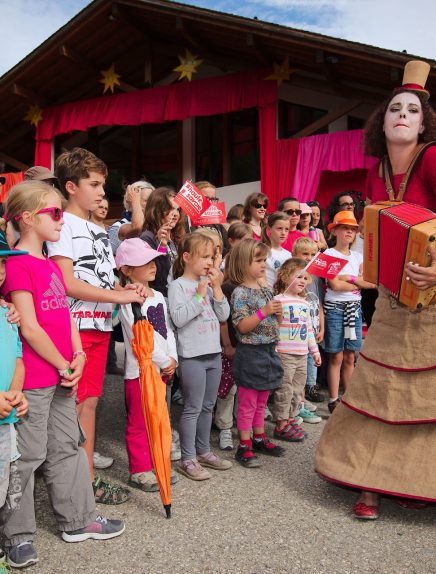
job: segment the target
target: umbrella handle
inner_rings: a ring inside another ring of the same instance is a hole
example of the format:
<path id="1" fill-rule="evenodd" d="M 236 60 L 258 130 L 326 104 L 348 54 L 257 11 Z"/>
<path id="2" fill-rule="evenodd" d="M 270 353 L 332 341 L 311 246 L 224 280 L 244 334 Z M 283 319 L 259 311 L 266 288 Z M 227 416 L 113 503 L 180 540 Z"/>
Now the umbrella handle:
<path id="1" fill-rule="evenodd" d="M 144 319 L 143 314 L 142 316 L 141 305 L 138 303 L 131 303 L 132 313 L 133 311 L 134 321 L 135 323 L 142 319 Z"/>

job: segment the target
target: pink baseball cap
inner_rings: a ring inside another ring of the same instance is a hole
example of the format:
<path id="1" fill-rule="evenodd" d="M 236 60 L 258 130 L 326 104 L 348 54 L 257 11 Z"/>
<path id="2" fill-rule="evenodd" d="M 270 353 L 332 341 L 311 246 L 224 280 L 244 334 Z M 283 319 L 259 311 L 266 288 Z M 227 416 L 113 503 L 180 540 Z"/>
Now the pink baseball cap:
<path id="1" fill-rule="evenodd" d="M 303 202 L 304 203 L 300 203 L 301 214 L 303 215 L 306 214 L 312 214 L 312 209 L 308 204 Z"/>
<path id="2" fill-rule="evenodd" d="M 151 248 L 146 242 L 139 238 L 132 238 L 122 241 L 116 252 L 115 261 L 117 269 L 119 269 L 123 266 L 139 267 L 147 264 L 156 258 L 165 254 Z"/>

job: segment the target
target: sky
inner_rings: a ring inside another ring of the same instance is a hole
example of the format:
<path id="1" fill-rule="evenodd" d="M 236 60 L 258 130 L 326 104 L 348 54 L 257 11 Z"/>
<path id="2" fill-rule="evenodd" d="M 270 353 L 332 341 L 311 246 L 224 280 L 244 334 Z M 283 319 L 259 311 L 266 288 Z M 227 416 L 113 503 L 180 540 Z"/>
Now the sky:
<path id="1" fill-rule="evenodd" d="M 368 44 L 378 47 L 401 51 L 405 50 L 410 54 L 436 60 L 435 22 L 436 18 L 436 0 L 238 0 L 184 0 L 184 3 L 281 24 L 304 30 Z M 0 0 L 0 13 L 2 48 L 0 52 L 0 76 L 19 62 L 88 4 L 90 0 Z"/>

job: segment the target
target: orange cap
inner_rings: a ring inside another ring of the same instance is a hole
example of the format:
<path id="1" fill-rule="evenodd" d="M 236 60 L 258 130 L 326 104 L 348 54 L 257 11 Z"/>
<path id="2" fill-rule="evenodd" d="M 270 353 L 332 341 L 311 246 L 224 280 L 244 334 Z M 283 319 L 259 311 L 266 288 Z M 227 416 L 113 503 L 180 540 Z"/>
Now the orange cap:
<path id="1" fill-rule="evenodd" d="M 335 214 L 332 224 L 331 222 L 327 227 L 329 232 L 336 227 L 340 225 L 346 225 L 353 226 L 357 228 L 359 227 L 357 222 L 352 211 L 341 211 Z"/>

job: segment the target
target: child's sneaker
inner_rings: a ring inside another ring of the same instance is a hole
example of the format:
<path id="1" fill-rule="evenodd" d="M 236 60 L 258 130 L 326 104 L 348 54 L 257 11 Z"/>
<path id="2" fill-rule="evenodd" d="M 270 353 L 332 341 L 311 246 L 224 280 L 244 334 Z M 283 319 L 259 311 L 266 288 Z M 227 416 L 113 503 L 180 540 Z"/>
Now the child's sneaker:
<path id="1" fill-rule="evenodd" d="M 215 470 L 228 470 L 233 466 L 231 462 L 227 460 L 222 459 L 216 455 L 212 451 L 204 455 L 198 455 L 198 461 L 201 466 L 211 468 Z"/>
<path id="2" fill-rule="evenodd" d="M 254 451 L 261 452 L 263 454 L 276 457 L 280 457 L 284 456 L 285 452 L 284 448 L 277 445 L 272 442 L 264 435 L 260 438 L 255 437 L 252 441 L 252 447 Z"/>
<path id="3" fill-rule="evenodd" d="M 62 532 L 62 539 L 67 542 L 71 542 L 71 543 L 84 541 L 88 539 L 103 540 L 111 539 L 120 535 L 125 531 L 125 522 L 118 520 L 109 520 L 101 516 L 97 516 L 96 519 L 87 526 L 83 528 L 67 532 Z"/>
<path id="4" fill-rule="evenodd" d="M 289 421 L 285 426 L 285 427 L 281 429 L 275 428 L 274 433 L 274 438 L 288 442 L 303 442 L 305 437 L 305 433 L 303 429 L 295 424 L 291 424 Z"/>
<path id="5" fill-rule="evenodd" d="M 182 474 L 191 480 L 200 481 L 206 480 L 211 478 L 211 474 L 205 469 L 200 465 L 196 459 L 181 461 L 177 471 Z"/>
<path id="6" fill-rule="evenodd" d="M 311 412 L 316 412 L 317 410 L 317 406 L 313 404 L 309 401 L 306 399 L 305 399 L 301 406 L 307 410 Z"/>
<path id="7" fill-rule="evenodd" d="M 137 488 L 146 492 L 155 492 L 159 490 L 159 486 L 155 474 L 151 471 L 146 472 L 134 473 L 130 475 L 129 484 L 131 486 Z"/>
<path id="8" fill-rule="evenodd" d="M 231 429 L 224 429 L 220 431 L 219 438 L 219 446 L 221 450 L 227 450 L 225 451 L 233 450 L 234 446 L 232 437 L 232 433 Z"/>
<path id="9" fill-rule="evenodd" d="M 303 421 L 303 422 L 307 423 L 316 424 L 322 422 L 322 418 L 314 413 L 310 411 L 305 408 L 301 409 L 300 408 L 299 414 Z"/>
<path id="10" fill-rule="evenodd" d="M 289 420 L 292 421 L 294 424 L 299 425 L 303 422 L 303 421 L 302 417 L 298 415 Z"/>
<path id="11" fill-rule="evenodd" d="M 114 459 L 110 457 L 106 457 L 102 455 L 98 452 L 94 452 L 93 455 L 93 465 L 95 469 L 100 469 L 98 470 L 106 469 L 112 466 L 114 462 Z"/>
<path id="12" fill-rule="evenodd" d="M 14 546 L 11 546 L 8 550 L 8 562 L 12 567 L 17 568 L 24 568 L 36 564 L 39 560 L 35 549 L 31 541 L 26 541 Z"/>
<path id="13" fill-rule="evenodd" d="M 306 386 L 305 389 L 305 398 L 313 402 L 318 403 L 324 402 L 324 397 L 319 388 L 318 385 L 314 385 L 310 386 Z"/>
<path id="14" fill-rule="evenodd" d="M 249 468 L 256 468 L 262 466 L 258 458 L 254 453 L 253 450 L 246 445 L 238 445 L 237 451 L 235 455 L 235 459 L 243 466 Z"/>
<path id="15" fill-rule="evenodd" d="M 96 477 L 92 484 L 96 503 L 115 505 L 121 504 L 127 501 L 130 497 L 129 490 L 120 486 L 104 482 L 100 477 Z"/>

